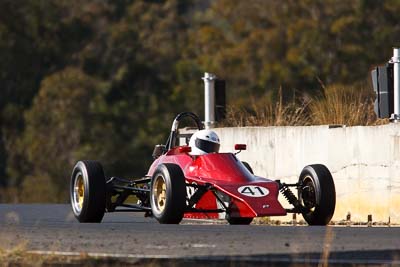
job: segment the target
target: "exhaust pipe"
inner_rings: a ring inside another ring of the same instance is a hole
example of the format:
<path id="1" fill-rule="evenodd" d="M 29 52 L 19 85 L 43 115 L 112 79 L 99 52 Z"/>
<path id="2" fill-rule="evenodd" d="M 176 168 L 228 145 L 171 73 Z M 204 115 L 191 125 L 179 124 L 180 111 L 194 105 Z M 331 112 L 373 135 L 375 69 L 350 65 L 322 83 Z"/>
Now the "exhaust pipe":
<path id="1" fill-rule="evenodd" d="M 214 74 L 205 72 L 203 79 L 204 83 L 205 109 L 205 119 L 204 123 L 206 129 L 209 129 L 213 127 L 215 123 L 215 81 L 218 77 Z"/>

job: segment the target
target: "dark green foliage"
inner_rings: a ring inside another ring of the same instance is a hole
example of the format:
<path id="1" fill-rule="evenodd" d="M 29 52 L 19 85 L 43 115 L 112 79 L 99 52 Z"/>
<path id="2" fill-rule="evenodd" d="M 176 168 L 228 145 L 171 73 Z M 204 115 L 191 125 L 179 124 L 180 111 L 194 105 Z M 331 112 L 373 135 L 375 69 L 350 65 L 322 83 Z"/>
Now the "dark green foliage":
<path id="1" fill-rule="evenodd" d="M 166 140 L 171 121 L 176 113 L 187 110 L 203 115 L 203 84 L 201 78 L 204 72 L 213 72 L 227 80 L 227 94 L 230 105 L 238 107 L 260 106 L 264 103 L 291 100 L 319 92 L 322 83 L 328 86 L 339 84 L 349 87 L 364 85 L 369 78 L 369 68 L 387 61 L 392 52 L 390 47 L 399 45 L 400 27 L 397 20 L 400 2 L 391 0 L 382 1 L 294 0 L 277 1 L 273 0 L 234 1 L 174 0 L 73 1 L 65 0 L 50 1 L 27 0 L 21 1 L 5 0 L 0 3 L 0 187 L 20 188 L 21 196 L 14 198 L 24 201 L 66 201 L 69 175 L 74 164 L 79 159 L 96 159 L 103 163 L 107 174 L 131 176 L 142 176 L 151 161 L 152 146 Z M 5 201 L 0 194 L 0 201 Z"/>

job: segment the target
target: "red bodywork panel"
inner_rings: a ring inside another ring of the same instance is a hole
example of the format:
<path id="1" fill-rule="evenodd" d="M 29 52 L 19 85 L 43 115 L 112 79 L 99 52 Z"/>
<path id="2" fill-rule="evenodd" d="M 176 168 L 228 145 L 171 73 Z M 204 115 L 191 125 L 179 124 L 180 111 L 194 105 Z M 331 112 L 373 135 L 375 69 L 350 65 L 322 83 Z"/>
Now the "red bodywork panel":
<path id="1" fill-rule="evenodd" d="M 186 153 L 181 153 L 182 150 L 177 147 L 156 159 L 151 166 L 147 175 L 151 177 L 159 164 L 166 163 L 172 163 L 180 166 L 186 178 L 187 183 L 191 184 L 194 183 L 199 185 L 210 184 L 220 192 L 224 193 L 226 199 L 228 195 L 229 202 L 225 203 L 231 208 L 231 217 L 238 217 L 280 216 L 286 214 L 285 210 L 278 201 L 279 186 L 277 182 L 251 174 L 247 169 L 235 155 L 231 153 L 214 153 L 198 156 L 191 156 Z M 195 207 L 197 209 L 218 209 L 217 200 L 213 193 L 209 190 L 198 202 Z M 186 218 L 218 218 L 218 213 L 192 213 L 188 212 L 184 214 Z M 193 187 L 188 187 L 188 195 L 194 192 L 189 192 Z"/>

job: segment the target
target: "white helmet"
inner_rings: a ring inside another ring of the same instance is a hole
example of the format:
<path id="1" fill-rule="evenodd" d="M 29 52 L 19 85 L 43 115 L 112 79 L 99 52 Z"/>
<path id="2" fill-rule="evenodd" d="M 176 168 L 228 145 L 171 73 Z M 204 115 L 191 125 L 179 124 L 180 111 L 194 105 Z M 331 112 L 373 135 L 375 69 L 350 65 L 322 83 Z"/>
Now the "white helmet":
<path id="1" fill-rule="evenodd" d="M 218 152 L 219 150 L 220 145 L 220 141 L 218 136 L 214 131 L 210 130 L 199 130 L 192 135 L 189 142 L 189 146 L 191 147 L 191 155 L 203 155 L 209 153 Z"/>

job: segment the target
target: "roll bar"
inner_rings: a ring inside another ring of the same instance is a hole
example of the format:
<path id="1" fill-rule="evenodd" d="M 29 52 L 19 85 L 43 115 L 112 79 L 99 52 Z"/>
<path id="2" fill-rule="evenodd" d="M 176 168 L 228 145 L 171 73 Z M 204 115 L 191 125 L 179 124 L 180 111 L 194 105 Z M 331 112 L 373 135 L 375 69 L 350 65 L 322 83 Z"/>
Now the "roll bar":
<path id="1" fill-rule="evenodd" d="M 166 145 L 166 149 L 168 150 L 174 147 L 175 147 L 176 143 L 177 135 L 179 124 L 179 123 L 183 118 L 190 117 L 195 122 L 198 129 L 199 130 L 200 130 L 204 129 L 204 125 L 197 115 L 191 112 L 182 112 L 177 115 L 172 123 L 171 132 L 167 141 Z"/>

